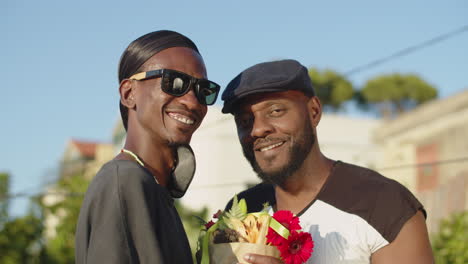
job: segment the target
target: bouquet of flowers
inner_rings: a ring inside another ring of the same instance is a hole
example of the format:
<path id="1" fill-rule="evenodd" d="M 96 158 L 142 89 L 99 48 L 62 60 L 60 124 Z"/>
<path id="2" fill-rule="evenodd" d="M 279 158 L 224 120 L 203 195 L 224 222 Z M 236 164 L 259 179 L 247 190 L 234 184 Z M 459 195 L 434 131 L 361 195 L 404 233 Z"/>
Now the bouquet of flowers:
<path id="1" fill-rule="evenodd" d="M 287 264 L 300 264 L 306 262 L 310 257 L 313 251 L 314 244 L 311 235 L 306 232 L 302 232 L 298 217 L 294 216 L 290 211 L 276 211 L 271 217 L 266 210 L 267 204 L 262 212 L 251 213 L 247 213 L 247 207 L 244 199 L 238 200 L 236 195 L 233 200 L 233 204 L 230 210 L 226 212 L 218 211 L 209 222 L 203 225 L 199 241 L 199 252 L 201 252 L 201 264 L 219 264 L 241 262 L 244 254 L 251 253 L 270 256 L 281 259 Z"/>

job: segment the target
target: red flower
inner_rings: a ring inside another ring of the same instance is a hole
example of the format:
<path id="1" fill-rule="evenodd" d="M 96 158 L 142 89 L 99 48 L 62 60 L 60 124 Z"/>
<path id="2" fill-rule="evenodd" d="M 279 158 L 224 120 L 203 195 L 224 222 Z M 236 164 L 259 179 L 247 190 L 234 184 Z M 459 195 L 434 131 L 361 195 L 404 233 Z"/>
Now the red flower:
<path id="1" fill-rule="evenodd" d="M 300 232 L 292 231 L 287 239 L 287 243 L 283 243 L 277 247 L 280 252 L 282 260 L 287 264 L 301 264 L 307 261 L 310 257 L 313 251 L 314 244 L 312 238 L 310 234 L 306 232 Z"/>
<path id="2" fill-rule="evenodd" d="M 208 222 L 204 225 L 207 231 L 211 226 L 213 226 L 215 224 L 211 219 L 209 222 Z"/>
<path id="3" fill-rule="evenodd" d="M 300 230 L 302 228 L 299 224 L 299 219 L 298 217 L 293 215 L 291 211 L 283 210 L 279 210 L 281 211 L 278 211 L 273 214 L 273 218 L 276 220 L 291 232 L 296 230 Z M 271 228 L 269 228 L 267 236 L 267 242 L 273 245 L 278 246 L 286 241 L 287 240 L 277 233 Z"/>
<path id="4" fill-rule="evenodd" d="M 213 218 L 218 219 L 219 219 L 219 218 L 223 212 L 220 210 L 218 210 L 214 215 L 213 213 Z"/>
<path id="5" fill-rule="evenodd" d="M 287 210 L 281 210 L 279 211 L 278 211 L 273 214 L 273 218 L 277 220 L 280 223 L 286 228 L 291 231 L 298 230 L 302 229 L 301 228 L 299 224 L 299 219 L 296 215 L 295 217 L 292 212 Z"/>

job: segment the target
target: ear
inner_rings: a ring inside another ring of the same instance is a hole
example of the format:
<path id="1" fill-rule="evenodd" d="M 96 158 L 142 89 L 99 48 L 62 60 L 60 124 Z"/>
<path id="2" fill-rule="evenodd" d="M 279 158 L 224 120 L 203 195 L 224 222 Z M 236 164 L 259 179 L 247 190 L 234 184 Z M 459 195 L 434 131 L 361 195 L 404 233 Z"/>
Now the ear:
<path id="1" fill-rule="evenodd" d="M 135 107 L 134 90 L 133 92 L 134 87 L 131 80 L 125 79 L 120 83 L 119 90 L 121 103 L 125 106 L 130 109 L 132 109 Z"/>
<path id="2" fill-rule="evenodd" d="M 317 127 L 321 119 L 322 111 L 322 105 L 318 97 L 316 96 L 314 96 L 310 98 L 307 104 L 307 105 L 309 112 L 311 123 L 312 124 L 314 128 Z"/>

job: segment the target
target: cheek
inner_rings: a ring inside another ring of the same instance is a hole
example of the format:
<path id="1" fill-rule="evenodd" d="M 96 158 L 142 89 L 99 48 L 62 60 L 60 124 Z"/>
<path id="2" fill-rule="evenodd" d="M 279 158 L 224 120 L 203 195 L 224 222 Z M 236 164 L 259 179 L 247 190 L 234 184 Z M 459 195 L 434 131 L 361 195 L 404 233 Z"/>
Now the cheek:
<path id="1" fill-rule="evenodd" d="M 162 90 L 158 89 L 152 89 L 145 99 L 154 107 L 152 108 L 157 108 L 161 109 L 162 107 L 170 102 L 174 99 L 174 97 L 163 92 Z"/>
<path id="2" fill-rule="evenodd" d="M 201 105 L 200 103 L 200 109 L 201 109 L 200 111 L 202 119 L 204 119 L 204 118 L 206 115 L 208 111 L 208 107 L 205 105 Z"/>
<path id="3" fill-rule="evenodd" d="M 145 92 L 146 92 L 143 96 L 147 97 L 146 99 L 148 100 L 152 100 L 153 102 L 157 102 L 159 103 L 170 100 L 171 96 L 162 91 L 161 86 L 160 80 L 158 79 L 154 82 L 148 83 L 148 86 L 145 87 Z"/>
<path id="4" fill-rule="evenodd" d="M 136 106 L 139 112 L 143 115 L 145 119 L 153 120 L 155 119 L 160 120 L 164 114 L 162 112 L 163 106 L 169 102 L 169 98 L 163 94 L 162 94 L 157 91 L 153 91 L 156 89 L 148 89 L 140 94 Z"/>
<path id="5" fill-rule="evenodd" d="M 305 123 L 310 122 L 309 119 L 303 116 L 293 115 L 289 115 L 274 123 L 274 125 L 279 131 L 283 131 L 298 132 L 304 128 Z"/>
<path id="6" fill-rule="evenodd" d="M 249 139 L 250 132 L 251 131 L 245 128 L 239 127 L 239 125 L 237 125 L 237 131 L 239 142 L 242 144 L 246 144 Z"/>
<path id="7" fill-rule="evenodd" d="M 241 132 L 238 129 L 238 139 L 244 151 L 252 152 L 253 154 L 253 146 L 254 140 L 250 135 L 250 133 L 245 132 L 247 131 Z"/>

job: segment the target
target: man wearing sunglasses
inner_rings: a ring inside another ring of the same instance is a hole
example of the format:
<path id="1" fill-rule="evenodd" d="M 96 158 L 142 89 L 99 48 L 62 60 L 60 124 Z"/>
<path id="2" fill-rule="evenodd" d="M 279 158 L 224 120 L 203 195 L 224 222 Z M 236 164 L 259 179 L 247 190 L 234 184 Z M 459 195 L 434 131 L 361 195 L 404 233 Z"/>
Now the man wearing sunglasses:
<path id="1" fill-rule="evenodd" d="M 132 42 L 124 52 L 120 60 L 119 73 L 120 110 L 127 137 L 121 152 L 111 161 L 104 165 L 90 184 L 81 209 L 76 232 L 76 263 L 192 263 L 191 252 L 185 232 L 172 200 L 183 196 L 192 179 L 195 167 L 193 153 L 189 145 L 192 135 L 200 125 L 207 111 L 207 105 L 215 104 L 220 86 L 208 80 L 204 62 L 194 43 L 185 36 L 173 31 L 157 31 L 145 35 Z"/>

